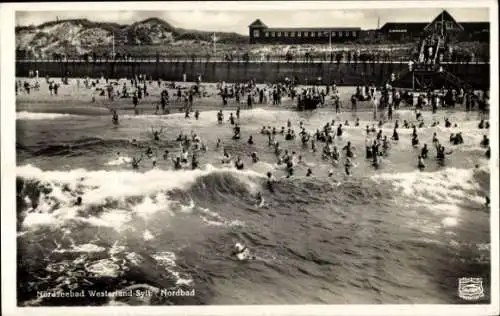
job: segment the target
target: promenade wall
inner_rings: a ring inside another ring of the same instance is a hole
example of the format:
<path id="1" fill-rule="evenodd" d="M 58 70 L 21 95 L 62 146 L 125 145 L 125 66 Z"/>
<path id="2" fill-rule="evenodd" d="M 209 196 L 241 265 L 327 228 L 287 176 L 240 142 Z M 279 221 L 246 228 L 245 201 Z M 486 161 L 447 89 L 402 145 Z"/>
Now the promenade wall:
<path id="1" fill-rule="evenodd" d="M 16 77 L 27 77 L 30 70 L 39 70 L 39 76 L 62 77 L 65 73 L 70 77 L 85 77 L 98 78 L 102 76 L 113 78 L 128 78 L 140 74 L 144 74 L 170 81 L 181 81 L 185 73 L 188 81 L 194 81 L 200 73 L 204 82 L 215 82 L 219 81 L 234 82 L 240 82 L 254 79 L 258 83 L 279 81 L 287 77 L 291 79 L 297 77 L 302 84 L 314 82 L 320 76 L 325 84 L 335 82 L 339 85 L 348 85 L 353 86 L 372 82 L 378 84 L 382 83 L 389 79 L 392 73 L 396 74 L 403 70 L 408 68 L 408 64 L 403 62 L 354 63 L 306 62 L 238 62 L 192 61 L 152 61 L 113 62 L 53 61 L 16 61 Z M 490 79 L 490 65 L 486 63 L 447 63 L 443 67 L 474 87 L 481 88 L 489 87 Z"/>

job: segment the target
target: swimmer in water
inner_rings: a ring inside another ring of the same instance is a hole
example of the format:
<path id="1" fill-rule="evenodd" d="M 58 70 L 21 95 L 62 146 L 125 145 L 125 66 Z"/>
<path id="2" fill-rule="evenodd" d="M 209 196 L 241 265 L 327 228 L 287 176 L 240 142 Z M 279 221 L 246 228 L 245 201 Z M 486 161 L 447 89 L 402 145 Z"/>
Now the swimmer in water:
<path id="1" fill-rule="evenodd" d="M 373 155 L 372 160 L 372 166 L 376 169 L 378 169 L 380 165 L 380 159 L 379 155 Z"/>
<path id="2" fill-rule="evenodd" d="M 445 118 L 445 126 L 446 128 L 450 128 L 452 125 L 448 118 Z"/>
<path id="3" fill-rule="evenodd" d="M 265 201 L 263 197 L 261 192 L 258 192 L 256 196 L 257 204 L 258 207 L 263 207 L 265 202 Z"/>
<path id="4" fill-rule="evenodd" d="M 248 144 L 251 145 L 253 145 L 254 144 L 253 137 L 254 136 L 250 135 L 248 140 Z"/>
<path id="5" fill-rule="evenodd" d="M 491 153 L 491 152 L 489 145 L 485 153 L 485 157 L 488 159 L 490 159 Z"/>
<path id="6" fill-rule="evenodd" d="M 317 150 L 316 145 L 316 144 L 313 138 L 311 141 L 311 149 L 314 154 Z"/>
<path id="7" fill-rule="evenodd" d="M 79 206 L 82 205 L 82 197 L 80 196 L 78 196 L 74 204 L 75 206 Z"/>
<path id="8" fill-rule="evenodd" d="M 421 157 L 423 159 L 427 159 L 428 157 L 428 151 L 427 144 L 424 144 L 423 148 L 421 150 L 421 155 L 418 157 Z"/>
<path id="9" fill-rule="evenodd" d="M 198 168 L 199 166 L 199 162 L 195 153 L 193 153 L 192 156 L 191 162 L 192 170 L 194 170 Z"/>
<path id="10" fill-rule="evenodd" d="M 223 152 L 223 157 L 221 162 L 224 163 L 229 163 L 231 159 L 231 157 L 229 153 L 228 153 L 226 149 L 224 149 Z"/>
<path id="11" fill-rule="evenodd" d="M 114 125 L 118 125 L 119 123 L 119 117 L 116 111 L 117 110 L 112 110 L 112 121 Z"/>
<path id="12" fill-rule="evenodd" d="M 244 168 L 244 164 L 240 156 L 238 156 L 235 162 L 235 165 L 236 169 L 241 170 Z"/>
<path id="13" fill-rule="evenodd" d="M 163 132 L 163 128 L 163 127 L 159 129 L 161 130 L 155 130 L 152 128 L 151 127 L 152 131 L 153 138 L 155 141 L 159 141 L 160 139 L 159 135 Z"/>
<path id="14" fill-rule="evenodd" d="M 310 168 L 307 169 L 306 177 L 310 177 L 312 174 L 312 169 Z"/>
<path id="15" fill-rule="evenodd" d="M 346 175 L 350 176 L 351 174 L 351 172 L 350 171 L 353 165 L 350 158 L 348 157 L 346 157 L 345 164 L 344 163 L 345 171 Z"/>
<path id="16" fill-rule="evenodd" d="M 384 136 L 382 142 L 382 153 L 384 156 L 388 155 L 388 151 L 390 147 L 389 140 L 388 142 L 387 136 Z"/>
<path id="17" fill-rule="evenodd" d="M 346 151 L 346 156 L 349 158 L 353 158 L 354 156 L 353 152 L 354 148 L 355 147 L 351 146 L 351 142 L 349 140 L 346 145 L 346 146 L 343 147 L 342 151 Z"/>
<path id="18" fill-rule="evenodd" d="M 444 164 L 445 156 L 445 155 L 449 155 L 453 153 L 451 152 L 453 151 L 445 152 L 445 147 L 441 145 L 437 145 L 436 147 L 437 153 L 437 159 L 440 164 Z"/>
<path id="19" fill-rule="evenodd" d="M 276 181 L 271 172 L 267 172 L 267 178 L 266 182 L 268 189 L 272 192 L 274 191 L 274 187 L 273 186 Z"/>
<path id="20" fill-rule="evenodd" d="M 253 163 L 257 163 L 259 160 L 259 159 L 256 152 L 252 152 L 250 156 L 251 156 Z"/>
<path id="21" fill-rule="evenodd" d="M 480 143 L 480 146 L 484 148 L 489 147 L 489 137 L 488 139 L 487 135 L 483 135 L 483 138 Z"/>
<path id="22" fill-rule="evenodd" d="M 437 137 L 437 133 L 435 132 L 433 133 L 433 137 L 432 141 L 434 145 L 439 144 L 439 141 Z"/>
<path id="23" fill-rule="evenodd" d="M 174 168 L 175 170 L 179 170 L 183 168 L 182 167 L 181 158 L 179 157 L 175 157 L 177 158 L 172 158 L 173 164 L 174 164 Z"/>
<path id="24" fill-rule="evenodd" d="M 229 121 L 231 125 L 235 125 L 235 119 L 232 112 L 231 111 L 230 116 L 228 120 Z"/>
<path id="25" fill-rule="evenodd" d="M 338 126 L 336 135 L 339 137 L 341 137 L 343 133 L 342 124 L 338 124 L 340 125 Z"/>
<path id="26" fill-rule="evenodd" d="M 141 154 L 140 158 L 138 159 L 134 157 L 132 159 L 132 163 L 131 161 L 132 167 L 133 169 L 137 169 L 139 168 L 139 164 L 142 159 L 143 159 L 143 155 Z"/>
<path id="27" fill-rule="evenodd" d="M 241 261 L 245 261 L 255 259 L 255 256 L 251 256 L 250 253 L 249 249 L 247 247 L 240 243 L 236 243 L 234 246 L 232 253 L 232 256 L 236 257 L 237 259 Z"/>
<path id="28" fill-rule="evenodd" d="M 399 141 L 399 136 L 396 128 L 394 128 L 393 134 L 391 138 L 391 139 L 395 141 Z"/>
<path id="29" fill-rule="evenodd" d="M 424 160 L 422 159 L 425 159 L 421 156 L 418 156 L 418 164 L 417 166 L 420 171 L 423 171 L 425 168 Z"/>

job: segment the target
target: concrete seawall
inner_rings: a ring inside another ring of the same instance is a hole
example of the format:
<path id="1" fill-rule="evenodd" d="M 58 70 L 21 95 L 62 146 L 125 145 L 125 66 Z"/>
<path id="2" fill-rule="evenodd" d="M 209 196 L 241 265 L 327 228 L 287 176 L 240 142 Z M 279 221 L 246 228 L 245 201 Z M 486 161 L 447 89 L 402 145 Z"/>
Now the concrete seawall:
<path id="1" fill-rule="evenodd" d="M 27 61 L 16 61 L 16 77 L 27 77 L 30 70 L 38 70 L 40 76 L 61 77 L 67 73 L 72 77 L 89 77 L 94 78 L 104 76 L 112 78 L 129 78 L 137 74 L 147 74 L 170 81 L 181 81 L 185 72 L 188 81 L 194 81 L 199 73 L 203 81 L 208 82 L 224 81 L 229 82 L 239 82 L 254 79 L 259 83 L 268 82 L 297 77 L 301 83 L 312 82 L 321 76 L 326 84 L 334 81 L 339 85 L 357 85 L 372 82 L 379 84 L 389 79 L 392 73 L 397 73 L 409 67 L 406 63 L 387 62 L 373 63 L 342 63 L 316 62 L 312 63 L 298 62 L 287 63 L 283 62 L 213 62 L 171 61 L 163 62 L 149 61 L 121 62 L 83 62 Z M 463 64 L 451 63 L 443 65 L 443 67 L 474 87 L 481 88 L 489 87 L 490 79 L 490 64 Z"/>

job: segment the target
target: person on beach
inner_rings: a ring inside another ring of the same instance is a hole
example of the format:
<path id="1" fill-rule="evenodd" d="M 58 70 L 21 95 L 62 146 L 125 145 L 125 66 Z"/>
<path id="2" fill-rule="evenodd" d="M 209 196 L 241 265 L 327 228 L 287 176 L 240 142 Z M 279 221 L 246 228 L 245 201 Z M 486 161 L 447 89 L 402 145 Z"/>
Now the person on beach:
<path id="1" fill-rule="evenodd" d="M 223 114 L 223 113 L 221 109 L 217 114 L 217 118 L 218 124 L 222 124 L 223 122 L 224 115 Z"/>
<path id="2" fill-rule="evenodd" d="M 239 124 L 236 123 L 234 128 L 233 129 L 233 139 L 235 140 L 239 140 L 241 136 L 241 134 L 240 136 L 241 130 Z"/>
<path id="3" fill-rule="evenodd" d="M 134 92 L 132 100 L 133 101 L 134 109 L 136 109 L 138 104 L 138 100 L 139 100 L 136 92 Z"/>
<path id="4" fill-rule="evenodd" d="M 417 134 L 413 134 L 412 137 L 411 142 L 413 147 L 417 147 L 419 145 L 419 141 L 418 136 Z"/>
<path id="5" fill-rule="evenodd" d="M 490 142 L 488 137 L 486 136 L 488 135 L 483 135 L 483 138 L 480 143 L 480 146 L 484 148 L 489 147 Z"/>

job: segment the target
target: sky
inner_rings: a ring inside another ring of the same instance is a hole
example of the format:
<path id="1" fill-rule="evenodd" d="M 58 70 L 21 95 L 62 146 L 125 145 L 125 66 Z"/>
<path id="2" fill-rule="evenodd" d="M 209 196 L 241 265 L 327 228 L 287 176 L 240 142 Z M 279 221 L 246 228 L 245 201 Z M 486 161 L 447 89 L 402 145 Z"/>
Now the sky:
<path id="1" fill-rule="evenodd" d="M 258 18 L 270 27 L 360 27 L 364 29 L 373 29 L 377 27 L 378 20 L 380 17 L 380 26 L 387 22 L 430 22 L 444 9 L 446 9 L 458 22 L 489 21 L 489 12 L 487 8 L 419 8 L 336 10 L 294 10 L 290 11 L 276 10 L 246 10 L 232 11 L 224 10 L 225 6 L 220 4 L 220 10 L 198 10 L 194 9 L 179 11 L 102 11 L 16 11 L 16 25 L 22 26 L 33 25 L 38 25 L 42 23 L 58 19 L 78 19 L 85 18 L 92 21 L 107 22 L 113 22 L 121 24 L 129 24 L 152 17 L 161 18 L 175 27 L 208 31 L 223 32 L 233 32 L 248 35 L 248 25 Z"/>

